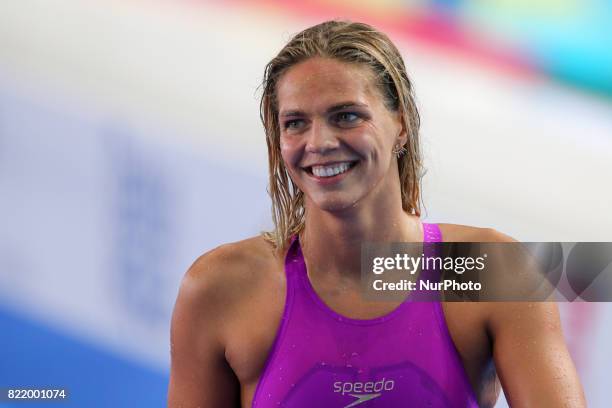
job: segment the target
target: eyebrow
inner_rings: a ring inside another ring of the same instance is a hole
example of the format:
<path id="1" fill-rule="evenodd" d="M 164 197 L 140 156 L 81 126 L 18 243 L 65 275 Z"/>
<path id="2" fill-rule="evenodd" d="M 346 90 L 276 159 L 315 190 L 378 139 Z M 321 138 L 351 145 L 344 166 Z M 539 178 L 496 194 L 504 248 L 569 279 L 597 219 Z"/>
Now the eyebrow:
<path id="1" fill-rule="evenodd" d="M 367 104 L 356 102 L 349 101 L 347 102 L 342 102 L 334 105 L 328 108 L 325 113 L 328 114 L 349 108 L 359 107 L 363 108 L 368 106 Z M 278 115 L 281 117 L 305 116 L 305 113 L 300 110 L 287 110 L 282 112 Z"/>

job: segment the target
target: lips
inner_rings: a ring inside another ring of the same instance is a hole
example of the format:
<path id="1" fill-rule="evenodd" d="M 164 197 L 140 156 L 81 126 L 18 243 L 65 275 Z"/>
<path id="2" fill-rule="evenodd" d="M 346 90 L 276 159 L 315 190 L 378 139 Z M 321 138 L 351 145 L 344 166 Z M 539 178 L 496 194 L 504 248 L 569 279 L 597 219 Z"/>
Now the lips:
<path id="1" fill-rule="evenodd" d="M 352 170 L 359 161 L 343 161 L 341 162 L 337 162 L 329 163 L 322 165 L 316 165 L 305 167 L 304 169 L 309 176 L 319 181 L 334 181 L 339 179 Z"/>

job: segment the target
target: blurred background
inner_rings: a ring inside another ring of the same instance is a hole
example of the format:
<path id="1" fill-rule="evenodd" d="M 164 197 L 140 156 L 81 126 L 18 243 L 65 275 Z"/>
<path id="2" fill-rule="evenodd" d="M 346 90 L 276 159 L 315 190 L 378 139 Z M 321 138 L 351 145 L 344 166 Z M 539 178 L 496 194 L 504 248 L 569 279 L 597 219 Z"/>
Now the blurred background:
<path id="1" fill-rule="evenodd" d="M 423 125 L 422 134 L 427 171 L 424 181 L 425 220 L 493 227 L 523 241 L 612 241 L 612 4 L 610 0 L 534 0 L 291 1 L 7 0 L 0 2 L 0 386 L 65 386 L 72 392 L 67 407 L 165 407 L 169 365 L 169 321 L 181 276 L 200 254 L 224 242 L 239 240 L 271 227 L 265 140 L 258 113 L 258 87 L 265 65 L 291 36 L 304 28 L 330 18 L 365 21 L 388 33 L 400 48 L 415 85 Z M 560 303 L 565 334 L 592 407 L 609 407 L 609 369 L 612 365 L 612 303 Z M 502 397 L 497 407 L 508 406 Z"/>

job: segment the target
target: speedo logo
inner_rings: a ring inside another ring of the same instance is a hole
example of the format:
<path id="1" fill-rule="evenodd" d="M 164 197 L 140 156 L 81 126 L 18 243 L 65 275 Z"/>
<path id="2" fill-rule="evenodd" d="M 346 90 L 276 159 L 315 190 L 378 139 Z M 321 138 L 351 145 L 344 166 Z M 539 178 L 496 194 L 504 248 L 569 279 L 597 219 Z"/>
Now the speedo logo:
<path id="1" fill-rule="evenodd" d="M 376 382 L 372 381 L 368 382 L 337 382 L 333 383 L 333 387 L 334 393 L 338 393 L 357 398 L 343 408 L 350 408 L 379 397 L 386 391 L 390 391 L 394 389 L 395 384 L 392 379 L 383 378 L 382 380 Z"/>

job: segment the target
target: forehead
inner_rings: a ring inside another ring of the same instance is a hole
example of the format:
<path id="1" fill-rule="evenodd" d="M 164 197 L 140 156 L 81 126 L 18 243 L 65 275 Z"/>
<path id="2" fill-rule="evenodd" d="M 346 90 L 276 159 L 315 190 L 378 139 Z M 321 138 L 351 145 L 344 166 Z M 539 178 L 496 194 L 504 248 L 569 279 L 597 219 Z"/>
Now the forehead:
<path id="1" fill-rule="evenodd" d="M 382 101 L 382 97 L 377 89 L 373 71 L 368 66 L 361 64 L 348 63 L 328 58 L 314 57 L 297 64 L 286 71 L 278 82 L 276 91 L 279 111 L 296 109 L 303 110 L 311 110 L 315 111 L 336 103 L 346 101 L 360 102 L 371 106 Z"/>

